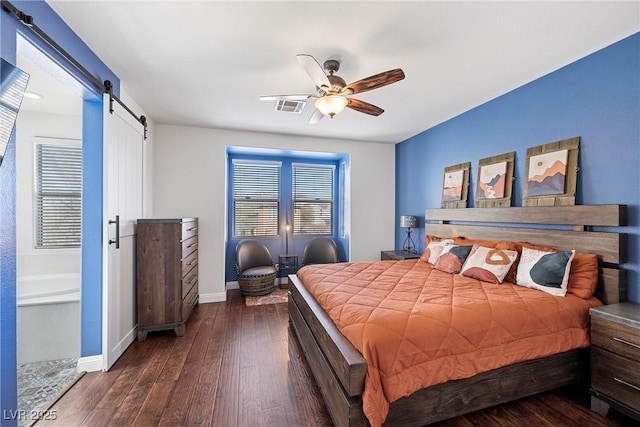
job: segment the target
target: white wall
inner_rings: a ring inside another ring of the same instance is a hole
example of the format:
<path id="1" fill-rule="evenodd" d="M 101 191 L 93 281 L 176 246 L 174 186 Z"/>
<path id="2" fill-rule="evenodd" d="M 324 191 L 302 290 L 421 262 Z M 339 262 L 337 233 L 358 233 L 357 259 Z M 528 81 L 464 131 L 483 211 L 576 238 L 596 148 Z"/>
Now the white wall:
<path id="1" fill-rule="evenodd" d="M 18 116 L 16 128 L 17 141 L 16 150 L 16 184 L 17 188 L 16 203 L 16 227 L 17 273 L 18 277 L 57 274 L 80 274 L 81 257 L 80 248 L 40 249 L 35 249 L 34 226 L 34 152 L 36 143 L 49 143 L 81 145 L 81 133 L 82 125 L 80 116 L 41 113 L 26 111 L 21 111 Z"/>
<path id="2" fill-rule="evenodd" d="M 225 299 L 225 291 L 226 189 L 226 146 L 238 146 L 350 154 L 351 176 L 350 261 L 379 260 L 380 250 L 394 248 L 395 188 L 395 146 L 391 144 L 315 138 L 165 125 L 158 124 L 155 129 L 153 160 L 153 213 L 155 217 L 199 217 L 199 281 L 201 302 L 219 301 Z"/>

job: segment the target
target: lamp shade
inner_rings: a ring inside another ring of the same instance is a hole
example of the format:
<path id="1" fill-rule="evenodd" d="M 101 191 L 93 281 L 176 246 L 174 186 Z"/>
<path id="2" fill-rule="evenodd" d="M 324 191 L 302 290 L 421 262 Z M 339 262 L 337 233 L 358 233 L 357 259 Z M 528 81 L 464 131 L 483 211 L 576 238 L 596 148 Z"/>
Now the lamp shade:
<path id="1" fill-rule="evenodd" d="M 416 228 L 417 226 L 417 217 L 412 215 L 404 215 L 400 216 L 400 227 L 403 228 Z"/>
<path id="2" fill-rule="evenodd" d="M 338 95 L 328 95 L 318 99 L 315 103 L 316 108 L 322 112 L 325 115 L 332 117 L 339 113 L 343 111 L 349 101 L 345 97 Z"/>

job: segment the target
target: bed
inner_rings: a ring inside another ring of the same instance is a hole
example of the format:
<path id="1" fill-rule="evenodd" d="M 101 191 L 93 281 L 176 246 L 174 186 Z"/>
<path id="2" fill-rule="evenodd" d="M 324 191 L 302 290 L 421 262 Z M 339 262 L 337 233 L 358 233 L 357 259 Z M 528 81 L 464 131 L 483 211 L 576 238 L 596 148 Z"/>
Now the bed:
<path id="1" fill-rule="evenodd" d="M 626 225 L 626 205 L 574 206 L 453 209 L 428 209 L 425 214 L 425 229 L 427 235 L 453 239 L 462 236 L 467 239 L 477 239 L 516 242 L 523 241 L 561 251 L 574 250 L 578 252 L 596 254 L 599 263 L 597 288 L 594 295 L 598 300 L 597 304 L 609 304 L 626 300 L 626 273 L 618 266 L 626 261 L 626 234 L 619 232 L 618 227 Z M 424 425 L 583 380 L 588 377 L 588 342 L 575 348 L 478 372 L 472 376 L 440 382 L 419 389 L 403 397 L 391 399 L 383 425 Z M 289 308 L 290 320 L 333 420 L 336 426 L 365 426 L 370 424 L 363 408 L 363 397 L 370 399 L 365 392 L 365 379 L 368 367 L 366 360 L 347 337 L 342 334 L 329 315 L 321 306 L 298 275 L 289 275 Z M 424 269 L 417 260 L 381 261 L 379 266 L 368 262 L 366 268 L 379 268 Z M 348 268 L 361 268 L 360 263 L 355 263 Z M 373 424 L 379 424 L 374 416 Z"/>

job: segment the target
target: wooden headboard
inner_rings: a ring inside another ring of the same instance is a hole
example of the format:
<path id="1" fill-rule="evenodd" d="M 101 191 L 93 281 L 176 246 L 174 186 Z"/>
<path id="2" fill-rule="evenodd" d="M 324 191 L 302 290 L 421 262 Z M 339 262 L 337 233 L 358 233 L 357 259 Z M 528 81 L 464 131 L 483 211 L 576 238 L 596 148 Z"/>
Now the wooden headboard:
<path id="1" fill-rule="evenodd" d="M 523 241 L 560 250 L 569 250 L 574 249 L 578 252 L 593 253 L 597 255 L 600 263 L 600 277 L 595 296 L 605 304 L 627 301 L 627 283 L 626 272 L 617 266 L 627 261 L 627 235 L 616 230 L 609 231 L 609 227 L 627 226 L 627 205 L 577 205 L 573 206 L 489 208 L 427 209 L 425 213 L 425 234 L 451 238 L 460 236 L 472 239 L 485 239 L 515 241 Z M 594 227 L 607 229 L 605 231 L 593 231 Z"/>

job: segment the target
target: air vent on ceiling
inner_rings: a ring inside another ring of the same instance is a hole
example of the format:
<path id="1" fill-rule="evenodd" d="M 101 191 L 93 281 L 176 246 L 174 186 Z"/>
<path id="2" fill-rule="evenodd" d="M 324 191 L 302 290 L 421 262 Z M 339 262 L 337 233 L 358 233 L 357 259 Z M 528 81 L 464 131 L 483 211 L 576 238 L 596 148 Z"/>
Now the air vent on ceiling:
<path id="1" fill-rule="evenodd" d="M 288 112 L 295 113 L 301 113 L 306 103 L 305 101 L 277 100 L 275 110 L 278 111 Z"/>

